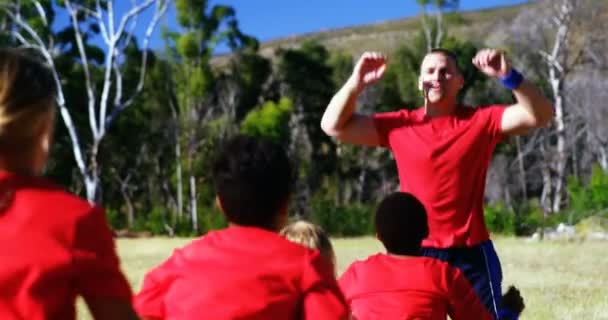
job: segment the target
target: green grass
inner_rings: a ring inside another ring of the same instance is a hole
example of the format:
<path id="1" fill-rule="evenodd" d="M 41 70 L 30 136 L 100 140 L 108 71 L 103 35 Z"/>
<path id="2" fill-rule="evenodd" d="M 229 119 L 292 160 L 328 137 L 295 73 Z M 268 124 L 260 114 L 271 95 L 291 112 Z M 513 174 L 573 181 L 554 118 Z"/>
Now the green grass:
<path id="1" fill-rule="evenodd" d="M 501 259 L 504 276 L 503 286 L 514 283 L 520 288 L 525 299 L 527 307 L 521 319 L 608 319 L 608 255 L 604 254 L 607 242 L 566 243 L 562 242 L 529 242 L 523 239 L 501 238 L 495 239 L 495 246 Z M 153 239 L 118 239 L 118 250 L 122 260 L 122 265 L 135 291 L 139 289 L 146 271 L 160 263 L 170 255 L 173 249 L 188 243 L 190 239 L 151 238 Z M 339 274 L 353 261 L 381 250 L 381 246 L 374 238 L 337 239 L 333 241 L 338 257 L 338 270 Z M 90 319 L 80 304 L 79 309 L 81 314 L 80 319 Z"/>

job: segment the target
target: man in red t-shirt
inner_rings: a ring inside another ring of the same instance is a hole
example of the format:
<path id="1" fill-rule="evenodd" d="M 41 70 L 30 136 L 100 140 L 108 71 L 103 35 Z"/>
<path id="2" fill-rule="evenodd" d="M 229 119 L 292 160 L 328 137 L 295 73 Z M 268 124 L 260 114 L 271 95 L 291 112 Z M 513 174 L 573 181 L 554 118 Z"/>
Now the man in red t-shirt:
<path id="1" fill-rule="evenodd" d="M 175 251 L 169 259 L 146 275 L 141 292 L 136 296 L 134 304 L 137 311 L 145 319 L 347 319 L 348 309 L 334 277 L 331 264 L 316 251 L 291 242 L 276 233 L 285 225 L 287 218 L 287 206 L 293 174 L 288 158 L 281 148 L 271 143 L 239 135 L 229 142 L 217 159 L 212 169 L 218 204 L 230 223 L 228 229 L 212 232 Z"/>
<path id="2" fill-rule="evenodd" d="M 486 173 L 494 148 L 503 136 L 524 133 L 530 129 L 545 126 L 553 117 L 552 105 L 535 86 L 524 80 L 522 75 L 513 68 L 503 53 L 492 49 L 479 50 L 472 63 L 486 75 L 500 78 L 501 82 L 514 93 L 516 103 L 510 106 L 498 105 L 474 108 L 463 106 L 458 103 L 457 96 L 464 82 L 453 54 L 445 49 L 435 49 L 426 55 L 421 64 L 419 82 L 419 89 L 424 93 L 425 103 L 424 108 L 375 114 L 371 116 L 355 113 L 356 99 L 363 89 L 377 81 L 382 77 L 386 68 L 386 59 L 382 54 L 375 52 L 364 53 L 357 63 L 350 78 L 332 99 L 323 116 L 321 126 L 325 132 L 343 142 L 371 146 L 382 146 L 390 148 L 396 160 L 400 182 L 400 191 L 412 193 L 426 206 L 429 219 L 429 237 L 423 241 L 423 254 L 443 260 L 459 268 L 464 272 L 485 305 L 495 318 L 499 318 L 500 297 L 502 276 L 499 261 L 489 237 L 483 214 L 483 199 Z"/>
<path id="3" fill-rule="evenodd" d="M 388 253 L 372 255 L 365 260 L 354 262 L 339 279 L 339 283 L 355 318 L 360 320 L 369 319 L 413 319 L 446 320 L 448 313 L 453 320 L 492 319 L 491 315 L 481 302 L 469 282 L 461 271 L 445 262 L 435 259 L 421 256 L 421 242 L 428 234 L 427 216 L 423 205 L 412 194 L 396 192 L 383 199 L 375 213 L 375 226 L 376 234 Z"/>

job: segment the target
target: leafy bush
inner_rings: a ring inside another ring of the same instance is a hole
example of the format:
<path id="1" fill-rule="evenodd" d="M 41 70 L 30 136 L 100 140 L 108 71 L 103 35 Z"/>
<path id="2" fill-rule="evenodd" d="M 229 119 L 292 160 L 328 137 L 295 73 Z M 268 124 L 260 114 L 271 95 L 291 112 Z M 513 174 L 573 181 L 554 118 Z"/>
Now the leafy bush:
<path id="1" fill-rule="evenodd" d="M 134 229 L 136 231 L 148 231 L 155 235 L 159 235 L 166 234 L 165 224 L 166 222 L 165 217 L 168 216 L 168 209 L 164 207 L 160 206 L 156 206 L 145 216 L 138 216 L 135 222 Z"/>
<path id="2" fill-rule="evenodd" d="M 200 229 L 204 233 L 214 230 L 222 229 L 228 227 L 228 222 L 223 213 L 214 205 L 213 206 L 204 208 L 198 211 L 199 223 Z"/>
<path id="3" fill-rule="evenodd" d="M 353 236 L 368 235 L 373 233 L 373 206 L 362 204 L 353 204 L 345 206 L 336 206 L 331 200 L 317 198 L 312 201 L 311 212 L 311 221 L 323 227 L 329 233 L 334 236 Z"/>
<path id="4" fill-rule="evenodd" d="M 569 194 L 570 206 L 568 212 L 570 223 L 575 224 L 585 218 L 595 215 L 608 217 L 608 173 L 604 172 L 597 164 L 592 168 L 592 173 L 588 185 L 584 185 L 580 180 L 574 177 L 569 177 L 567 187 Z"/>
<path id="5" fill-rule="evenodd" d="M 487 206 L 484 211 L 484 215 L 487 226 L 490 232 L 494 232 L 508 234 L 515 234 L 515 213 L 511 210 L 505 207 L 503 204 L 500 203 L 493 206 Z"/>
<path id="6" fill-rule="evenodd" d="M 271 101 L 266 102 L 260 107 L 249 112 L 246 116 L 241 125 L 241 132 L 251 136 L 262 137 L 270 139 L 276 142 L 287 141 L 289 137 L 289 118 L 293 109 L 292 102 L 287 98 L 281 98 L 278 103 Z"/>

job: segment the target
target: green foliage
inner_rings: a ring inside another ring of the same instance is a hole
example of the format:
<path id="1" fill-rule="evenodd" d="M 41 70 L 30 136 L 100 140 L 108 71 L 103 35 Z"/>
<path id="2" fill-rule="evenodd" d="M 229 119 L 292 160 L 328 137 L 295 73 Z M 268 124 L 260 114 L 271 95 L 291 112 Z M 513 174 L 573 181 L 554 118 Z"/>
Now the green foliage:
<path id="1" fill-rule="evenodd" d="M 202 210 L 199 210 L 200 214 L 199 215 L 199 219 L 201 226 L 201 230 L 205 233 L 211 231 L 225 228 L 228 226 L 228 222 L 224 215 L 215 205 L 210 205 L 212 206 L 202 208 Z"/>
<path id="2" fill-rule="evenodd" d="M 287 98 L 283 98 L 277 103 L 270 101 L 264 103 L 261 108 L 250 111 L 245 118 L 241 125 L 241 132 L 248 135 L 268 138 L 278 143 L 288 141 L 289 139 L 289 128 L 288 124 L 291 113 L 293 110 L 292 102 Z"/>
<path id="3" fill-rule="evenodd" d="M 258 104 L 259 98 L 263 93 L 264 84 L 266 83 L 272 72 L 271 61 L 255 53 L 243 52 L 236 55 L 231 72 L 233 76 L 236 76 L 236 80 L 241 90 L 235 116 L 237 123 L 241 121 L 249 111 L 253 109 Z"/>
<path id="4" fill-rule="evenodd" d="M 608 217 L 608 173 L 604 172 L 599 165 L 593 165 L 592 172 L 588 185 L 584 185 L 580 180 L 575 177 L 569 177 L 567 187 L 570 198 L 570 206 L 569 210 L 571 223 L 576 223 L 582 219 L 594 215 L 598 215 Z"/>
<path id="5" fill-rule="evenodd" d="M 341 52 L 331 52 L 329 57 L 328 63 L 332 70 L 332 77 L 334 86 L 337 88 L 341 87 L 347 80 L 351 75 L 354 64 L 353 58 L 349 55 L 345 53 Z"/>
<path id="6" fill-rule="evenodd" d="M 518 202 L 518 206 L 514 208 L 515 212 L 514 222 L 515 234 L 519 236 L 526 236 L 531 235 L 543 226 L 551 226 L 556 225 L 561 221 L 549 221 L 543 217 L 544 213 L 537 198 L 526 202 L 524 201 Z"/>
<path id="7" fill-rule="evenodd" d="M 154 235 L 162 235 L 167 233 L 164 225 L 168 225 L 166 219 L 168 215 L 167 208 L 163 206 L 154 206 L 147 216 L 140 216 L 136 221 L 134 230 L 143 231 L 143 230 L 151 232 Z"/>
<path id="8" fill-rule="evenodd" d="M 463 16 L 463 15 L 457 12 L 446 12 L 448 13 L 444 13 L 444 20 L 447 25 L 454 26 L 464 25 L 468 22 Z"/>
<path id="9" fill-rule="evenodd" d="M 379 111 L 386 111 L 404 107 L 405 108 L 414 109 L 423 104 L 422 94 L 418 88 L 419 66 L 422 59 L 426 51 L 421 48 L 414 48 L 407 46 L 402 46 L 393 54 L 394 58 L 389 63 L 391 64 L 387 70 L 385 78 L 382 82 L 384 89 L 382 100 L 382 105 Z"/>
<path id="10" fill-rule="evenodd" d="M 330 173 L 335 169 L 336 159 L 334 142 L 318 127 L 325 108 L 336 90 L 332 77 L 332 68 L 329 63 L 330 55 L 325 47 L 315 42 L 306 42 L 299 47 L 278 52 L 279 59 L 277 72 L 283 89 L 279 94 L 287 97 L 293 102 L 294 111 L 299 120 L 300 131 L 301 137 L 291 142 L 295 152 L 293 156 L 295 161 L 299 166 L 296 171 L 303 173 L 305 186 L 313 192 L 318 189 L 322 177 Z M 306 143 L 311 143 L 309 149 Z"/>
<path id="11" fill-rule="evenodd" d="M 368 235 L 373 234 L 374 230 L 373 221 L 373 206 L 360 203 L 356 203 L 345 205 L 337 205 L 324 194 L 320 193 L 311 200 L 311 216 L 310 218 L 312 222 L 321 226 L 329 233 L 333 236 L 351 236 Z"/>
<path id="12" fill-rule="evenodd" d="M 177 39 L 176 47 L 177 51 L 181 56 L 188 57 L 194 57 L 199 54 L 199 39 L 195 33 L 186 33 L 182 35 Z"/>
<path id="13" fill-rule="evenodd" d="M 499 203 L 493 206 L 486 206 L 484 212 L 484 217 L 489 231 L 494 232 L 506 234 L 513 234 L 515 231 L 515 213 L 507 208 L 502 204 Z"/>
<path id="14" fill-rule="evenodd" d="M 125 219 L 122 219 L 118 210 L 114 210 L 109 208 L 105 209 L 106 219 L 107 220 L 109 225 L 114 229 L 120 229 L 124 228 L 125 223 Z"/>

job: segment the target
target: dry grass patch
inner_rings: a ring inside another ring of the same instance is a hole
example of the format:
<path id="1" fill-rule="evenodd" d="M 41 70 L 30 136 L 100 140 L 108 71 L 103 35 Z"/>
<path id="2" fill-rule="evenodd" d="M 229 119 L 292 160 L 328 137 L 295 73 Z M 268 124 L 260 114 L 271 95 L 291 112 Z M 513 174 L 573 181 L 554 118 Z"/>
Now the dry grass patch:
<path id="1" fill-rule="evenodd" d="M 600 242 L 567 243 L 563 242 L 530 242 L 524 239 L 498 237 L 494 242 L 502 263 L 504 278 L 503 284 L 516 284 L 521 290 L 526 300 L 527 308 L 521 319 L 608 319 L 608 256 L 604 254 L 608 243 Z M 153 239 L 118 239 L 118 248 L 123 267 L 135 292 L 139 289 L 146 271 L 165 260 L 171 253 L 173 249 L 188 243 L 190 239 L 151 238 Z M 338 270 L 340 274 L 354 260 L 363 258 L 382 249 L 378 241 L 371 237 L 333 240 L 338 259 Z M 91 319 L 80 304 L 80 319 Z"/>

